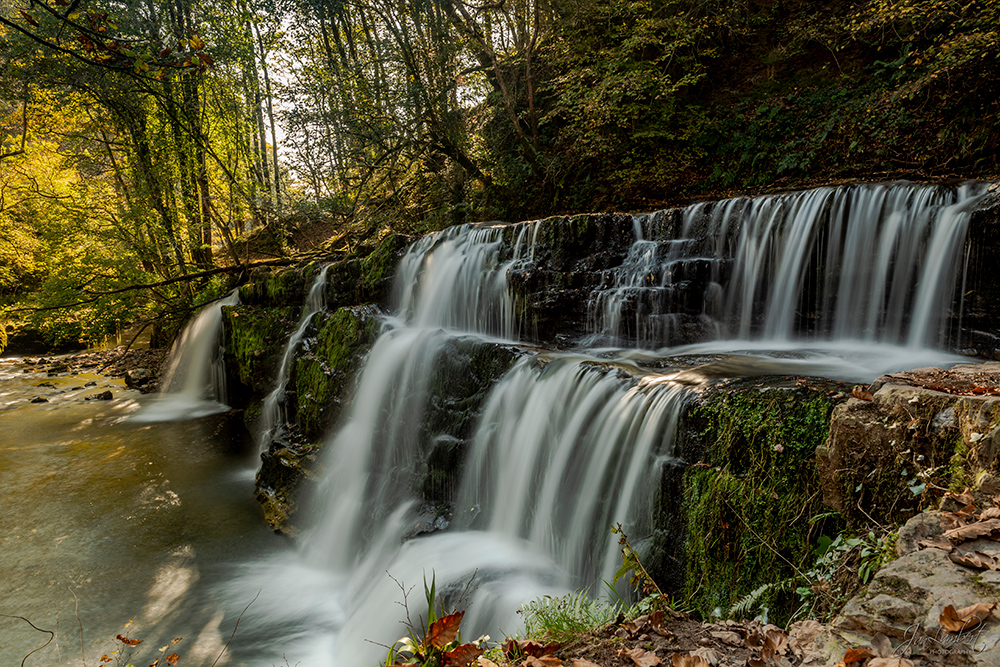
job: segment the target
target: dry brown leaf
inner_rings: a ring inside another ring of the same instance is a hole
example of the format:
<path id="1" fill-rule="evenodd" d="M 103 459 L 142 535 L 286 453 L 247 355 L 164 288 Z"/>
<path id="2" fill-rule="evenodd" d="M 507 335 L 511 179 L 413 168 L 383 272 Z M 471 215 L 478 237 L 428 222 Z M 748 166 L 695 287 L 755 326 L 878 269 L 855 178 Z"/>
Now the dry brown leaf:
<path id="1" fill-rule="evenodd" d="M 806 662 L 823 657 L 815 648 L 815 641 L 825 627 L 816 620 L 798 621 L 789 627 L 789 646 L 795 655 Z"/>
<path id="2" fill-rule="evenodd" d="M 863 647 L 849 649 L 842 660 L 837 663 L 837 667 L 849 667 L 861 663 L 870 658 L 874 657 L 870 650 Z"/>
<path id="3" fill-rule="evenodd" d="M 954 545 L 948 540 L 941 538 L 934 538 L 930 539 L 917 541 L 918 547 L 922 548 L 935 548 L 950 551 L 954 549 Z"/>
<path id="4" fill-rule="evenodd" d="M 723 661 L 724 655 L 712 648 L 708 647 L 702 647 L 691 652 L 691 655 L 703 659 L 710 667 L 714 667 Z"/>
<path id="5" fill-rule="evenodd" d="M 996 604 L 979 603 L 956 611 L 953 605 L 945 606 L 939 617 L 940 625 L 950 632 L 959 632 L 971 630 L 977 627 L 988 618 L 996 607 Z"/>
<path id="6" fill-rule="evenodd" d="M 943 535 L 944 538 L 950 541 L 954 544 L 960 544 L 963 542 L 981 537 L 988 537 L 992 539 L 995 532 L 1000 537 L 1000 519 L 989 519 L 987 520 L 974 523 L 947 531 Z"/>
<path id="7" fill-rule="evenodd" d="M 996 571 L 1000 569 L 1000 560 L 995 556 L 976 551 L 969 553 L 955 550 L 948 554 L 950 561 L 963 566 L 983 570 L 987 569 Z"/>
<path id="8" fill-rule="evenodd" d="M 983 511 L 980 515 L 980 520 L 983 520 L 995 518 L 1000 518 L 1000 507 L 991 507 Z"/>
<path id="9" fill-rule="evenodd" d="M 601 667 L 594 663 L 584 659 L 577 658 L 573 658 L 571 663 L 571 667 Z"/>
<path id="10" fill-rule="evenodd" d="M 521 667 L 562 667 L 563 663 L 562 660 L 553 655 L 544 655 L 542 656 L 529 656 L 526 660 L 521 663 Z"/>
<path id="11" fill-rule="evenodd" d="M 455 640 L 457 637 L 464 611 L 448 615 L 432 623 L 429 628 L 423 642 L 425 646 L 438 647 L 443 647 Z"/>
<path id="12" fill-rule="evenodd" d="M 726 644 L 733 646 L 739 646 L 743 645 L 743 639 L 738 633 L 730 631 L 711 631 L 710 635 Z"/>
<path id="13" fill-rule="evenodd" d="M 891 657 L 885 657 L 873 658 L 871 661 L 867 663 L 866 667 L 915 667 L 915 664 L 911 661 L 905 658 L 895 656 Z"/>
<path id="14" fill-rule="evenodd" d="M 638 667 L 655 667 L 661 663 L 661 659 L 654 652 L 645 650 L 639 647 L 635 647 L 625 655 Z"/>
<path id="15" fill-rule="evenodd" d="M 872 401 L 874 395 L 858 386 L 856 386 L 852 389 L 851 396 L 855 398 L 867 401 Z"/>
<path id="16" fill-rule="evenodd" d="M 747 667 L 767 667 L 767 662 L 758 656 L 752 656 L 747 659 L 746 663 Z"/>
<path id="17" fill-rule="evenodd" d="M 784 655 L 788 650 L 788 637 L 786 633 L 776 626 L 770 625 L 764 627 L 764 644 L 761 650 L 762 656 L 766 659 L 772 658 L 776 655 Z"/>
<path id="18" fill-rule="evenodd" d="M 966 525 L 967 521 L 962 517 L 952 512 L 942 512 L 940 516 L 940 522 L 942 530 L 946 532 L 962 526 Z"/>
<path id="19" fill-rule="evenodd" d="M 482 655 L 477 658 L 477 664 L 481 667 L 500 667 L 495 663 Z"/>
<path id="20" fill-rule="evenodd" d="M 445 657 L 444 664 L 457 667 L 469 667 L 470 664 L 484 653 L 484 650 L 473 644 L 463 644 L 450 651 L 445 652 L 444 657 Z"/>
<path id="21" fill-rule="evenodd" d="M 962 493 L 946 492 L 944 495 L 944 499 L 953 499 L 961 506 L 965 507 L 974 504 L 974 500 L 970 487 L 965 487 Z"/>
<path id="22" fill-rule="evenodd" d="M 696 655 L 693 653 L 688 654 L 674 653 L 672 656 L 672 667 L 710 667 L 709 663 L 701 657 Z"/>

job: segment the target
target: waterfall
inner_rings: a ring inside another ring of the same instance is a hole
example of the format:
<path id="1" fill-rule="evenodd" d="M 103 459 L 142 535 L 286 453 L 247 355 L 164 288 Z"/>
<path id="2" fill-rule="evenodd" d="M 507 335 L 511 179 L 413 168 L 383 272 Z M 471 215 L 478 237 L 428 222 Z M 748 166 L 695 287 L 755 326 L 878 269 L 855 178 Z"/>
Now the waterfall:
<path id="1" fill-rule="evenodd" d="M 671 361 L 669 354 L 703 354 L 700 349 L 542 351 L 528 346 L 489 391 L 473 434 L 463 443 L 464 461 L 448 530 L 418 536 L 423 509 L 418 482 L 427 460 L 428 418 L 437 396 L 434 377 L 459 340 L 510 346 L 530 329 L 507 282 L 508 274 L 537 268 L 546 220 L 509 227 L 462 225 L 418 240 L 399 263 L 394 286 L 395 316 L 387 317 L 361 372 L 353 401 L 325 442 L 321 478 L 309 503 L 311 515 L 294 562 L 284 554 L 234 582 L 239 601 L 264 587 L 260 610 L 250 609 L 244 622 L 262 637 L 260 665 L 282 657 L 305 664 L 375 664 L 386 655 L 381 647 L 406 633 L 402 590 L 435 576 L 440 596 L 454 600 L 473 576 L 475 589 L 463 627 L 464 636 L 516 630 L 518 606 L 542 594 L 556 595 L 609 581 L 620 564 L 620 548 L 609 528 L 619 521 L 637 543 L 653 530 L 653 510 L 664 467 L 672 463 L 675 430 L 693 382 L 729 374 L 826 373 L 865 378 L 882 364 L 900 364 L 887 349 L 904 350 L 905 363 L 926 361 L 923 348 L 943 342 L 938 332 L 951 308 L 960 253 L 971 208 L 982 188 L 976 184 L 953 188 L 891 184 L 838 188 L 693 205 L 680 212 L 677 225 L 661 225 L 651 216 L 633 216 L 634 242 L 619 266 L 607 270 L 587 309 L 592 342 L 655 348 L 675 342 L 692 321 L 717 341 L 711 352 L 737 352 L 698 373 Z M 822 357 L 811 350 L 858 339 L 876 360 L 862 359 L 856 344 L 848 360 Z M 809 351 L 754 357 L 746 350 L 793 344 L 805 340 Z M 294 635 L 294 650 L 283 640 L 281 655 L 267 655 L 269 636 L 285 639 Z M 417 594 L 407 599 L 411 619 L 422 613 Z M 692 284 L 700 291 L 697 309 L 692 307 Z"/>
<path id="2" fill-rule="evenodd" d="M 268 394 L 263 402 L 258 428 L 258 441 L 261 452 L 266 451 L 274 435 L 276 428 L 285 421 L 284 407 L 285 391 L 291 372 L 291 364 L 296 351 L 315 315 L 325 307 L 326 282 L 329 265 L 325 265 L 318 273 L 309 289 L 298 325 L 286 344 L 276 376 L 275 388 Z"/>
<path id="3" fill-rule="evenodd" d="M 222 307 L 239 304 L 238 292 L 235 290 L 225 297 L 207 304 L 187 326 L 171 348 L 168 366 L 158 398 L 130 419 L 138 421 L 172 421 L 196 418 L 227 411 L 225 369 L 222 357 Z"/>
<path id="4" fill-rule="evenodd" d="M 590 329 L 602 340 L 620 344 L 631 338 L 640 346 L 653 348 L 690 342 L 677 336 L 681 316 L 696 317 L 717 337 L 739 340 L 761 339 L 770 341 L 811 340 L 880 342 L 918 347 L 944 345 L 946 332 L 942 322 L 951 312 L 961 251 L 971 211 L 986 186 L 975 183 L 952 187 L 896 183 L 829 188 L 695 205 L 684 209 L 681 237 L 655 240 L 644 238 L 641 219 L 637 218 L 637 237 L 625 261 L 613 273 L 613 286 L 599 291 L 590 301 Z M 682 286 L 701 280 L 707 281 L 701 313 L 691 314 L 675 303 L 675 295 Z M 634 313 L 634 321 L 622 322 L 625 313 Z"/>

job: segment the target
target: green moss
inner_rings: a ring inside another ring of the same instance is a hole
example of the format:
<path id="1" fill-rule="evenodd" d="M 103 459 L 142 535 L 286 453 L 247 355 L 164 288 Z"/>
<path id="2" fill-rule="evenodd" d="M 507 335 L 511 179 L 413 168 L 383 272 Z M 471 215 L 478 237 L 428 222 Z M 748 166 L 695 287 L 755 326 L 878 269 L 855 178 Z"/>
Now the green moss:
<path id="1" fill-rule="evenodd" d="M 256 392 L 264 394 L 269 390 L 288 336 L 295 326 L 298 309 L 293 307 L 271 308 L 241 305 L 223 307 L 222 311 L 226 341 L 227 360 L 234 363 L 239 381 Z"/>
<path id="2" fill-rule="evenodd" d="M 819 496 L 819 481 L 813 457 L 814 449 L 826 439 L 831 402 L 822 393 L 779 388 L 766 390 L 748 389 L 717 394 L 692 408 L 692 422 L 704 424 L 700 437 L 706 446 L 703 463 L 688 468 L 683 477 L 683 507 L 686 515 L 685 566 L 685 595 L 691 605 L 706 615 L 718 608 L 725 610 L 743 596 L 765 584 L 789 581 L 795 576 L 795 567 L 805 570 L 813 558 L 813 531 L 820 528 L 807 520 L 823 511 Z M 772 619 L 787 619 L 794 609 L 794 586 L 775 587 L 760 597 L 758 604 L 769 608 Z"/>
<path id="3" fill-rule="evenodd" d="M 316 341 L 311 354 L 297 357 L 293 371 L 292 382 L 297 400 L 298 425 L 303 435 L 310 440 L 317 440 L 330 426 L 340 408 L 350 381 L 364 356 L 378 335 L 379 323 L 374 311 L 368 308 L 340 308 L 331 314 L 319 313 L 315 316 L 313 324 L 316 328 Z"/>
<path id="4" fill-rule="evenodd" d="M 389 234 L 381 240 L 374 250 L 361 261 L 361 279 L 363 288 L 373 294 L 378 292 L 382 284 L 391 279 L 402 250 L 408 245 L 410 239 L 398 234 Z"/>

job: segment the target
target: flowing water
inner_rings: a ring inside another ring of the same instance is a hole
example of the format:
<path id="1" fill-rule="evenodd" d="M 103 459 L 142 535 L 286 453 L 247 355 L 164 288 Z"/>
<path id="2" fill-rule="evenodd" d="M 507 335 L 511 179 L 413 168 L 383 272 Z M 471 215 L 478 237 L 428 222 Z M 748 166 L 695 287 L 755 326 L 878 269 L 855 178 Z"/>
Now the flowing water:
<path id="1" fill-rule="evenodd" d="M 228 411 L 225 374 L 220 333 L 222 328 L 222 308 L 239 303 L 238 293 L 234 290 L 230 295 L 206 305 L 184 329 L 171 350 L 169 364 L 163 380 L 160 394 L 139 413 L 133 416 L 134 420 L 147 422 L 185 420 L 216 414 Z"/>
<path id="2" fill-rule="evenodd" d="M 129 418 L 156 399 L 125 388 L 122 382 L 88 374 L 49 376 L 15 358 L 0 361 L 0 518 L 0 614 L 23 616 L 42 629 L 57 632 L 56 640 L 28 660 L 27 665 L 69 665 L 94 664 L 115 649 L 114 638 L 132 618 L 131 638 L 143 640 L 145 665 L 153 661 L 156 649 L 178 636 L 184 639 L 173 648 L 185 658 L 181 664 L 210 664 L 221 652 L 237 616 L 215 601 L 213 590 L 227 578 L 230 566 L 248 553 L 263 554 L 285 546 L 263 526 L 253 499 L 253 471 L 257 457 L 228 443 L 226 415 L 149 425 Z M 16 665 L 49 637 L 17 619 L 0 617 L 0 665 Z M 113 400 L 85 400 L 103 391 L 112 391 Z M 49 403 L 29 403 L 36 396 L 49 399 Z"/>
<path id="3" fill-rule="evenodd" d="M 555 352 L 527 349 L 491 390 L 468 448 L 451 529 L 411 539 L 422 517 L 414 482 L 422 456 L 421 425 L 432 395 L 431 374 L 454 341 L 531 341 L 531 326 L 518 320 L 516 302 L 506 284 L 508 268 L 534 263 L 541 223 L 521 223 L 507 249 L 501 227 L 459 226 L 416 242 L 397 268 L 394 307 L 361 372 L 354 401 L 326 438 L 322 478 L 310 501 L 308 525 L 295 548 L 269 540 L 252 514 L 249 466 L 241 456 L 212 447 L 210 419 L 160 425 L 127 419 L 146 398 L 119 399 L 106 406 L 78 402 L 60 412 L 50 429 L 2 451 L 11 459 L 0 472 L 37 468 L 38 473 L 13 482 L 21 497 L 54 496 L 47 515 L 32 519 L 30 506 L 3 509 L 27 561 L 42 557 L 37 571 L 54 572 L 64 539 L 34 554 L 30 525 L 56 533 L 61 511 L 86 525 L 111 514 L 103 539 L 100 521 L 85 539 L 109 542 L 86 557 L 88 614 L 108 597 L 97 596 L 120 571 L 130 582 L 115 608 L 170 609 L 166 615 L 146 614 L 159 628 L 182 624 L 211 645 L 252 599 L 227 656 L 233 664 L 376 665 L 392 641 L 405 634 L 404 588 L 417 587 L 407 600 L 411 617 L 419 616 L 422 580 L 434 576 L 444 597 L 457 598 L 474 577 L 464 636 L 516 630 L 518 606 L 538 596 L 597 586 L 618 568 L 618 547 L 607 527 L 619 521 L 638 539 L 649 530 L 653 495 L 663 466 L 670 462 L 677 418 L 693 386 L 727 375 L 812 374 L 865 382 L 888 370 L 957 361 L 942 351 L 970 206 L 982 187 L 945 188 L 893 185 L 840 188 L 692 206 L 683 211 L 680 234 L 665 238 L 654 216 L 634 217 L 635 241 L 622 266 L 611 270 L 588 307 L 593 345 L 639 346 Z M 44 601 L 82 576 L 51 577 L 52 584 L 23 575 L 6 596 Z M 696 274 L 706 279 L 704 307 L 694 315 L 674 313 L 676 298 Z M 174 358 L 198 341 L 211 351 L 219 339 L 201 315 Z M 686 318 L 695 317 L 710 340 L 670 349 Z M 671 355 L 719 354 L 718 360 L 696 370 L 670 361 Z M 182 592 L 159 606 L 147 600 L 161 579 Z M 69 494 L 70 480 L 101 500 L 94 509 Z M 278 407 L 287 375 L 281 371 L 270 400 Z M 201 380 L 196 405 L 225 401 L 208 395 Z M 64 600 L 58 626 L 69 636 Z M 30 409 L 21 397 L 8 412 Z M 45 601 L 25 610 L 44 615 Z M 304 335 L 309 318 L 304 315 L 296 336 Z M 283 367 L 299 344 L 291 340 Z M 111 569 L 96 563 L 107 555 Z"/>

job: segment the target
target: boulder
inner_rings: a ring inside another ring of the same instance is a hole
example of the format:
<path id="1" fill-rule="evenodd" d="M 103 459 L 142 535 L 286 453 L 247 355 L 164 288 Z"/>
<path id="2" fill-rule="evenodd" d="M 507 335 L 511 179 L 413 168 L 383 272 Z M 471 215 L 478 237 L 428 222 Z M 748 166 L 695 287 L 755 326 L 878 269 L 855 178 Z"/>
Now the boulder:
<path id="1" fill-rule="evenodd" d="M 993 615 L 982 626 L 963 632 L 949 632 L 941 627 L 940 616 L 947 605 L 960 609 L 979 603 L 995 604 L 1000 598 L 1000 572 L 970 568 L 951 562 L 947 550 L 936 548 L 910 550 L 910 543 L 920 534 L 932 535 L 939 527 L 939 513 L 924 513 L 913 518 L 900 530 L 900 550 L 907 553 L 878 571 L 866 589 L 849 601 L 832 624 L 833 628 L 852 644 L 868 644 L 876 633 L 881 632 L 891 639 L 898 655 L 915 657 L 919 664 L 956 666 L 965 665 L 1000 665 L 1000 621 Z M 1000 543 L 985 538 L 963 543 L 959 549 L 1000 556 Z"/>
<path id="2" fill-rule="evenodd" d="M 155 375 L 148 369 L 144 368 L 137 368 L 126 371 L 124 378 L 125 383 L 127 387 L 140 391 L 154 380 Z"/>

